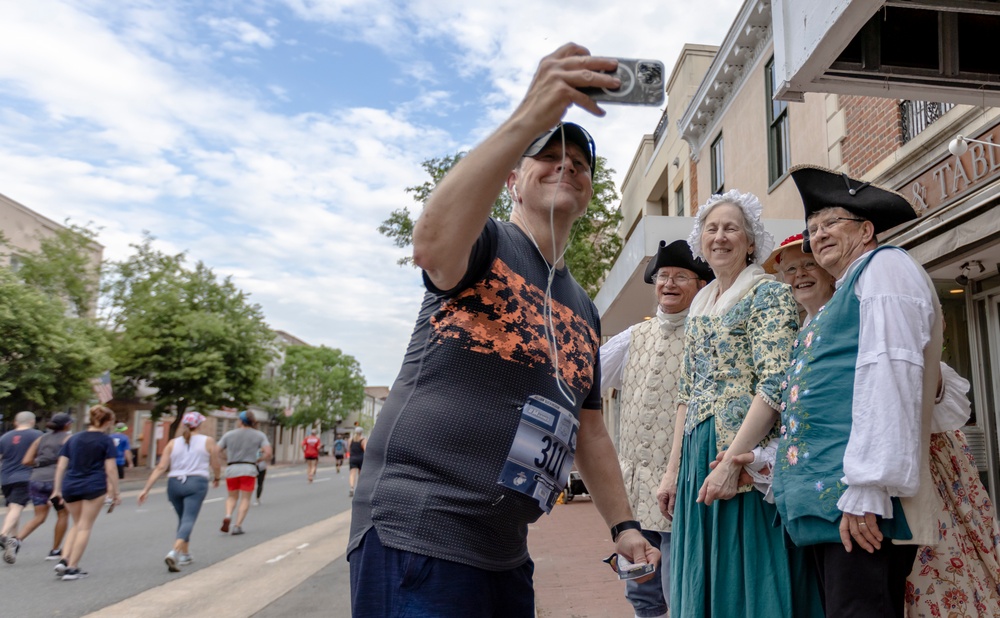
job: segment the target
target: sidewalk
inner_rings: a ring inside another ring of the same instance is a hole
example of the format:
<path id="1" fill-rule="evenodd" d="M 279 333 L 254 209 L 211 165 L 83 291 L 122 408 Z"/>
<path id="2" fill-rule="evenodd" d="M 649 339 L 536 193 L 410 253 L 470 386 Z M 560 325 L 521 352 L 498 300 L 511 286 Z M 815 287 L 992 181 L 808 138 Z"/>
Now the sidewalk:
<path id="1" fill-rule="evenodd" d="M 528 541 L 530 553 L 535 564 L 534 581 L 537 614 L 539 618 L 631 617 L 635 614 L 624 596 L 624 583 L 620 582 L 607 564 L 601 561 L 615 551 L 609 531 L 590 498 L 579 498 L 568 504 L 557 504 L 551 513 L 529 527 Z"/>

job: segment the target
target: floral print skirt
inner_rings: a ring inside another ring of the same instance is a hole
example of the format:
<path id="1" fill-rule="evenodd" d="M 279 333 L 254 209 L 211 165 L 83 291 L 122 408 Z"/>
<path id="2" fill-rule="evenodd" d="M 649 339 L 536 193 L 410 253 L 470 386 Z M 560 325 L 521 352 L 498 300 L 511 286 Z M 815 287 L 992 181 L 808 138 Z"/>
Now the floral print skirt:
<path id="1" fill-rule="evenodd" d="M 931 472 L 945 505 L 946 514 L 941 518 L 949 525 L 941 531 L 942 539 L 936 546 L 920 548 L 906 586 L 906 607 L 909 618 L 930 616 L 948 618 L 969 616 L 983 618 L 1000 616 L 1000 539 L 992 503 L 980 479 L 964 435 L 960 430 L 933 434 L 931 438 Z"/>

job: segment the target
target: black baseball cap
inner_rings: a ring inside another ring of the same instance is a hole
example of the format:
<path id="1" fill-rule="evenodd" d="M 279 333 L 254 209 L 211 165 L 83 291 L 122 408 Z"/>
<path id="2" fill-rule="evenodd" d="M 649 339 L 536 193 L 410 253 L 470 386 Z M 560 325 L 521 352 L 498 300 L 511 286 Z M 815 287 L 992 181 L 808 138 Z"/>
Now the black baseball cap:
<path id="1" fill-rule="evenodd" d="M 582 126 L 568 122 L 563 122 L 535 139 L 525 152 L 524 157 L 534 157 L 546 147 L 551 139 L 560 139 L 561 130 L 566 140 L 578 145 L 587 157 L 591 172 L 592 180 L 595 172 L 596 154 L 596 147 L 592 137 Z"/>

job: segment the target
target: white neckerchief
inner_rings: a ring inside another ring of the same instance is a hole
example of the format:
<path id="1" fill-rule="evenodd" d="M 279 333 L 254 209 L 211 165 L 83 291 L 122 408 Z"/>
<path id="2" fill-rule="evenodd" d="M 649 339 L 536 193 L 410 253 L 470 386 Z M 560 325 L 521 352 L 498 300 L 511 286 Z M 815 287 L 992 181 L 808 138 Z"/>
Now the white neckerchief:
<path id="1" fill-rule="evenodd" d="M 689 312 L 689 309 L 685 309 L 677 313 L 669 314 L 663 312 L 661 308 L 657 307 L 656 316 L 659 322 L 661 329 L 666 328 L 671 330 L 684 325 L 685 320 Z"/>
<path id="2" fill-rule="evenodd" d="M 703 288 L 692 301 L 689 316 L 712 315 L 717 316 L 725 314 L 751 290 L 759 282 L 763 280 L 774 280 L 773 276 L 766 273 L 760 265 L 753 263 L 744 268 L 728 290 L 719 294 L 720 283 L 717 278 Z"/>

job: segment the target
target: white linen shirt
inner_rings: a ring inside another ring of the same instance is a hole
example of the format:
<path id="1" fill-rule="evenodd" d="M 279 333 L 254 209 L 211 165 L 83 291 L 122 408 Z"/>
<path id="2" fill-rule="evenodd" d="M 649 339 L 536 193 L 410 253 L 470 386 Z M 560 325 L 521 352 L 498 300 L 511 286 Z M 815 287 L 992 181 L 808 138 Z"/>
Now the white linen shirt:
<path id="1" fill-rule="evenodd" d="M 923 351 L 930 340 L 935 314 L 935 293 L 921 267 L 906 252 L 890 249 L 878 252 L 857 279 L 854 291 L 860 302 L 859 346 L 853 395 L 852 427 L 843 462 L 844 474 L 842 480 L 848 487 L 837 503 L 839 510 L 861 516 L 868 511 L 889 519 L 893 516 L 891 497 L 913 497 L 919 488 L 921 453 L 921 391 L 924 378 Z M 854 261 L 836 285 L 839 289 L 847 277 L 871 252 L 867 252 Z"/>

